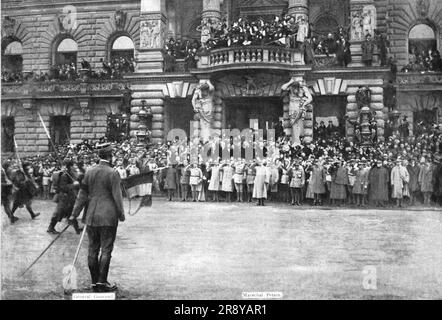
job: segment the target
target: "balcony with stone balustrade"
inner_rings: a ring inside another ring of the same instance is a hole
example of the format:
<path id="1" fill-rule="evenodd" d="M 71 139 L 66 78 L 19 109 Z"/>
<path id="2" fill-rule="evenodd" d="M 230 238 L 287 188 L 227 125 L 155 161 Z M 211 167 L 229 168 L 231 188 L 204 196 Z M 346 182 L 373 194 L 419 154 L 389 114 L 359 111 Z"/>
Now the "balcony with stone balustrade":
<path id="1" fill-rule="evenodd" d="M 247 69 L 264 69 L 287 70 L 305 69 L 307 67 L 304 62 L 300 50 L 274 46 L 242 46 L 240 47 L 232 47 L 216 49 L 211 50 L 204 54 L 200 55 L 197 70 L 193 70 L 192 73 L 223 71 Z"/>

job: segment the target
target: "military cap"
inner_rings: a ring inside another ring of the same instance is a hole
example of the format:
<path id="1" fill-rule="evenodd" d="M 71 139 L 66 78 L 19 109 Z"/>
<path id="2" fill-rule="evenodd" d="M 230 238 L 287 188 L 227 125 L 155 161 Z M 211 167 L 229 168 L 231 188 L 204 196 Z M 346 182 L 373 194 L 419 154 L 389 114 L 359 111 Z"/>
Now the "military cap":
<path id="1" fill-rule="evenodd" d="M 97 149 L 99 157 L 104 157 L 112 155 L 112 145 L 109 143 L 103 143 L 98 145 L 97 145 L 96 149 Z"/>

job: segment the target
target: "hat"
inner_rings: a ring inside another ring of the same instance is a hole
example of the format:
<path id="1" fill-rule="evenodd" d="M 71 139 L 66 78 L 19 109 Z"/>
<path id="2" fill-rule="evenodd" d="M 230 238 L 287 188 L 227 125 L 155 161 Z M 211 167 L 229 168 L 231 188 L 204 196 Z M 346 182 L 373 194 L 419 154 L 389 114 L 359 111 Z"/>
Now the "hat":
<path id="1" fill-rule="evenodd" d="M 112 154 L 112 147 L 110 143 L 104 143 L 102 144 L 98 144 L 96 148 L 98 152 L 98 156 L 100 157 L 104 157 L 111 156 Z"/>

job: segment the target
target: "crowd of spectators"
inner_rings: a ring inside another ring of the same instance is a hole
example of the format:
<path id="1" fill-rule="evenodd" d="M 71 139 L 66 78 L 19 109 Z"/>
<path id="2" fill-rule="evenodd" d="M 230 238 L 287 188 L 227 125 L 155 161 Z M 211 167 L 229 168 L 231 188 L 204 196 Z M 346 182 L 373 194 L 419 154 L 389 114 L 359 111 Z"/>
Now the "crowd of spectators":
<path id="1" fill-rule="evenodd" d="M 409 63 L 400 70 L 403 72 L 438 72 L 442 71 L 442 61 L 440 53 L 438 50 L 431 50 L 418 52 L 420 50 L 414 49 L 412 54 L 409 55 Z"/>
<path id="2" fill-rule="evenodd" d="M 81 62 L 81 69 L 77 69 L 75 63 L 55 65 L 50 68 L 48 72 L 43 73 L 27 72 L 29 73 L 17 72 L 10 72 L 2 71 L 2 82 L 14 82 L 19 83 L 25 81 L 45 82 L 68 81 L 75 81 L 84 79 L 84 77 L 91 79 L 99 79 L 103 80 L 114 79 L 121 79 L 125 74 L 129 74 L 135 72 L 136 63 L 133 58 L 117 57 L 106 63 L 102 58 L 100 62 L 102 65 L 98 71 L 92 70 L 89 62 L 83 59 Z"/>
<path id="3" fill-rule="evenodd" d="M 201 28 L 203 33 L 205 29 L 210 31 L 210 36 L 207 42 L 208 49 L 214 48 L 218 48 L 234 46 L 251 45 L 267 45 L 294 46 L 296 45 L 293 37 L 298 31 L 301 20 L 295 21 L 295 17 L 288 15 L 282 17 L 277 16 L 271 21 L 267 21 L 261 18 L 253 21 L 244 18 L 240 18 L 229 26 L 225 20 L 221 23 L 215 24 L 210 21 L 203 21 Z"/>
<path id="4" fill-rule="evenodd" d="M 157 168 L 168 168 L 154 173 L 153 192 L 162 195 L 171 188 L 167 178 L 170 170 L 177 170 L 178 181 L 183 181 L 182 176 L 188 174 L 193 168 L 202 177 L 198 180 L 197 197 L 192 192 L 193 200 L 205 201 L 225 199 L 229 201 L 235 199 L 252 201 L 253 175 L 257 166 L 264 166 L 268 168 L 268 196 L 272 201 L 279 202 L 322 204 L 336 205 L 340 204 L 355 205 L 367 204 L 369 199 L 378 199 L 370 193 L 370 171 L 374 168 L 385 168 L 383 180 L 386 195 L 378 205 L 405 205 L 403 198 L 408 200 L 408 204 L 422 203 L 429 205 L 432 200 L 442 205 L 442 130 L 436 124 L 420 124 L 414 128 L 418 130 L 411 135 L 405 132 L 387 137 L 385 141 L 366 146 L 343 139 L 338 127 L 328 126 L 312 143 L 293 147 L 290 138 L 281 133 L 275 142 L 275 151 L 270 158 L 270 144 L 262 138 L 255 140 L 254 145 L 263 147 L 263 158 L 248 162 L 233 159 L 233 149 L 245 147 L 246 142 L 242 141 L 237 146 L 231 138 L 232 145 L 231 152 L 232 159 L 205 163 L 201 161 L 193 163 L 190 157 L 186 156 L 176 165 L 170 165 L 172 150 L 189 150 L 189 146 L 176 141 L 151 145 L 147 148 L 140 146 L 136 138 L 129 139 L 114 145 L 114 165 L 123 178 L 140 172 L 141 166 L 146 165 Z M 50 197 L 52 175 L 61 168 L 61 159 L 69 158 L 73 160 L 81 171 L 85 171 L 99 160 L 95 151 L 95 145 L 107 141 L 103 138 L 94 142 L 84 140 L 81 144 L 60 146 L 54 153 L 22 159 L 22 161 L 32 163 L 35 180 L 40 186 L 41 196 L 46 199 Z M 398 196 L 394 194 L 396 177 L 390 173 L 399 164 L 409 172 L 401 175 L 402 191 L 401 202 L 396 201 Z M 175 187 L 168 194 L 171 200 L 173 194 L 180 195 L 183 200 L 187 199 L 187 189 L 177 182 Z M 295 187 L 291 183 L 295 169 L 304 173 L 303 182 Z M 238 181 L 233 177 L 237 168 L 244 179 L 238 185 L 243 185 L 236 194 Z M 219 186 L 214 189 L 211 176 L 214 171 L 219 175 Z M 316 183 L 323 184 L 324 190 L 320 192 L 313 192 L 311 188 Z M 299 197 L 293 198 L 298 190 Z M 321 175 L 315 172 L 319 167 Z M 220 143 L 215 139 L 210 143 Z M 339 195 L 335 194 L 338 187 Z"/>
<path id="5" fill-rule="evenodd" d="M 164 55 L 165 72 L 176 72 L 176 59 L 184 59 L 185 64 L 184 71 L 187 71 L 192 68 L 196 68 L 196 57 L 201 47 L 201 43 L 197 40 L 192 41 L 188 40 L 182 42 L 181 40 L 175 40 L 172 36 L 165 45 L 165 57 Z"/>

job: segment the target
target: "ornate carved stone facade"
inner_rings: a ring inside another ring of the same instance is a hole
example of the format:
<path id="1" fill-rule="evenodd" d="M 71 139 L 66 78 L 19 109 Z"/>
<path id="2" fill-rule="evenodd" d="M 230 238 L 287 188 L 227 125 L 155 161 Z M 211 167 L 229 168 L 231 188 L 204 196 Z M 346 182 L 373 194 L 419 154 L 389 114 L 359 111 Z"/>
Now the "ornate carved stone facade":
<path id="1" fill-rule="evenodd" d="M 251 99 L 271 98 L 281 104 L 281 117 L 286 118 L 287 103 L 281 95 L 281 85 L 295 75 L 302 76 L 309 87 L 314 99 L 305 116 L 305 142 L 311 141 L 315 114 L 315 100 L 324 97 L 344 101 L 338 107 L 351 118 L 357 117 L 356 93 L 360 86 L 368 86 L 372 93 L 369 109 L 375 113 L 378 126 L 378 133 L 381 137 L 388 113 L 383 100 L 384 79 L 391 79 L 390 69 L 377 66 L 365 67 L 357 64 L 360 57 L 360 41 L 364 35 L 376 29 L 386 33 L 391 45 L 387 53 L 397 60 L 399 70 L 408 62 L 408 32 L 417 23 L 426 23 L 434 28 L 439 49 L 441 48 L 442 4 L 439 0 L 226 0 L 129 0 L 87 1 L 75 4 L 76 15 L 65 8 L 70 2 L 62 0 L 55 5 L 50 1 L 2 1 L 2 46 L 5 39 L 15 39 L 21 42 L 23 49 L 23 72 L 47 72 L 53 63 L 55 43 L 66 36 L 73 39 L 78 45 L 77 60 L 79 69 L 81 59 L 86 59 L 94 70 L 101 68 L 103 61 L 107 61 L 112 41 L 118 35 L 127 35 L 134 42 L 137 65 L 135 73 L 117 81 L 38 82 L 2 84 L 2 116 L 15 118 L 15 131 L 20 150 L 29 154 L 48 151 L 48 142 L 37 116 L 38 111 L 48 127 L 53 115 L 69 115 L 71 123 L 70 131 L 72 142 L 78 142 L 83 138 L 97 138 L 106 133 L 106 114 L 121 112 L 123 105 L 130 104 L 131 134 L 135 137 L 139 123 L 138 113 L 143 101 L 152 109 L 152 136 L 154 142 L 163 142 L 172 123 L 177 123 L 173 117 L 187 112 L 194 91 L 200 80 L 211 80 L 215 87 L 213 126 L 217 130 L 229 125 L 226 119 L 226 102 L 230 99 Z M 315 23 L 332 23 L 350 27 L 353 57 L 356 65 L 345 68 L 333 66 L 335 57 L 317 57 L 314 65 L 305 65 L 298 52 L 274 47 L 227 49 L 216 50 L 200 57 L 198 69 L 170 74 L 163 73 L 163 44 L 172 35 L 182 40 L 201 38 L 197 30 L 203 17 L 233 21 L 242 15 L 271 17 L 276 13 L 280 14 L 290 12 L 305 15 L 315 31 Z M 421 108 L 430 108 L 433 104 L 441 106 L 440 99 L 442 76 L 436 73 L 416 74 L 399 74 L 396 82 L 398 109 L 407 112 Z M 123 98 L 128 87 L 132 93 L 130 99 Z M 347 134 L 351 140 L 353 130 L 348 125 Z M 422 102 L 423 97 L 433 97 Z"/>

